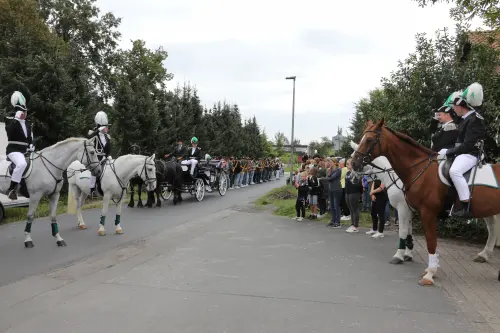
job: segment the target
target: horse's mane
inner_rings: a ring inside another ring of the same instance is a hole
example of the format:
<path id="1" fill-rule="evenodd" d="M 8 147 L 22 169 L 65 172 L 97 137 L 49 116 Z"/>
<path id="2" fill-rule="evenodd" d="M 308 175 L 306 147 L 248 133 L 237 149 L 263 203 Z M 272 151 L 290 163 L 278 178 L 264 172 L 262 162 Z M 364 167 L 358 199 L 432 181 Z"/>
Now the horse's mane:
<path id="1" fill-rule="evenodd" d="M 87 140 L 86 138 L 72 137 L 67 139 L 66 139 L 46 148 L 42 150 L 42 152 L 49 151 L 58 148 L 58 147 L 67 143 L 74 142 L 83 142 Z"/>
<path id="2" fill-rule="evenodd" d="M 397 137 L 404 142 L 429 154 L 437 154 L 434 151 L 421 144 L 412 138 L 407 135 L 400 132 L 398 132 L 386 126 L 383 127 L 385 128 Z"/>

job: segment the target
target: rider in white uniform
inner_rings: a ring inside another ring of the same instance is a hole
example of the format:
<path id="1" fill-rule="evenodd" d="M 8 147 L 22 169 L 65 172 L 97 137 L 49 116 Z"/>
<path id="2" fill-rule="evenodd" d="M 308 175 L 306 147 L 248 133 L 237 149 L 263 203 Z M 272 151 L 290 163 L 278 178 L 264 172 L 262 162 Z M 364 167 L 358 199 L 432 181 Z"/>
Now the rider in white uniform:
<path id="1" fill-rule="evenodd" d="M 109 126 L 107 114 L 103 111 L 99 111 L 95 117 L 95 122 L 96 126 L 93 130 L 89 130 L 89 139 L 97 135 L 97 139 L 95 143 L 95 148 L 98 158 L 101 164 L 106 162 L 106 158 L 111 158 L 110 154 L 111 150 L 111 139 L 108 134 L 108 126 Z M 90 183 L 91 191 L 92 193 L 95 191 L 96 181 L 96 176 L 91 176 Z"/>
<path id="2" fill-rule="evenodd" d="M 8 143 L 6 150 L 6 154 L 15 166 L 15 168 L 12 173 L 11 182 L 8 191 L 8 197 L 12 200 L 17 200 L 17 188 L 22 179 L 23 174 L 27 166 L 25 155 L 27 151 L 34 151 L 33 143 L 33 135 L 30 123 L 26 120 L 27 114 L 26 100 L 22 93 L 16 90 L 11 97 L 11 103 L 15 110 L 15 115 L 14 119 L 6 128 Z"/>
<path id="3" fill-rule="evenodd" d="M 480 151 L 477 143 L 486 138 L 486 128 L 484 122 L 484 118 L 473 109 L 482 104 L 483 94 L 483 90 L 481 85 L 477 83 L 473 83 L 459 96 L 454 99 L 451 103 L 455 112 L 461 119 L 458 125 L 458 137 L 454 148 L 448 149 L 440 149 L 439 154 L 455 158 L 449 172 L 451 178 L 457 191 L 460 201 L 460 206 L 451 214 L 458 217 L 463 217 L 468 218 L 472 217 L 469 201 L 470 197 L 469 187 L 463 175 L 477 164 Z"/>

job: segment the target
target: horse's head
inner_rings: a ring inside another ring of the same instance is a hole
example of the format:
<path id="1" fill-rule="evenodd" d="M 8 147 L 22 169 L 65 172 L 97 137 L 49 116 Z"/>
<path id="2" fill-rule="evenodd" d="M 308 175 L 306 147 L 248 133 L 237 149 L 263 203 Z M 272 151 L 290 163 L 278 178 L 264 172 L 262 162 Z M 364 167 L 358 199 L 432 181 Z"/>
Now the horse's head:
<path id="1" fill-rule="evenodd" d="M 370 120 L 368 121 L 362 137 L 361 141 L 355 150 L 352 156 L 352 166 L 353 170 L 357 172 L 361 172 L 365 166 L 372 162 L 376 158 L 382 155 L 383 147 L 383 143 L 381 140 L 382 130 L 383 132 L 384 118 L 375 124 Z"/>
<path id="2" fill-rule="evenodd" d="M 93 137 L 92 139 L 86 140 L 84 142 L 82 157 L 80 161 L 87 168 L 90 170 L 92 175 L 99 178 L 102 173 L 102 168 L 97 155 L 95 148 L 95 141 L 98 137 Z"/>
<path id="3" fill-rule="evenodd" d="M 156 188 L 157 184 L 156 173 L 155 154 L 145 158 L 144 163 L 141 167 L 139 172 L 138 173 L 146 185 L 148 191 L 154 191 Z"/>

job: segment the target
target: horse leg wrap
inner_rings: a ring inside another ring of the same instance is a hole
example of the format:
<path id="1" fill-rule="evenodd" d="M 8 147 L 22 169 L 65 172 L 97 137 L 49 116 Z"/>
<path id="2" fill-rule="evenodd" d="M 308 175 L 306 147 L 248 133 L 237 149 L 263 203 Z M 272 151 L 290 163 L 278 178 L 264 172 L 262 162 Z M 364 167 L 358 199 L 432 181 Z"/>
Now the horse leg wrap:
<path id="1" fill-rule="evenodd" d="M 54 236 L 54 237 L 59 233 L 58 226 L 57 222 L 52 222 L 51 224 L 52 236 Z"/>
<path id="2" fill-rule="evenodd" d="M 105 219 L 106 217 L 105 216 L 101 216 L 100 219 L 100 224 L 104 226 L 105 224 Z"/>
<path id="3" fill-rule="evenodd" d="M 406 242 L 405 239 L 400 238 L 399 241 L 398 249 L 403 250 L 404 250 L 406 246 Z"/>
<path id="4" fill-rule="evenodd" d="M 412 250 L 414 246 L 412 235 L 408 235 L 406 239 L 406 247 L 408 247 L 408 249 Z"/>
<path id="5" fill-rule="evenodd" d="M 34 219 L 33 216 L 28 216 L 27 222 L 25 228 L 24 232 L 31 233 L 31 229 L 32 223 Z"/>
<path id="6" fill-rule="evenodd" d="M 115 226 L 120 224 L 120 215 L 116 215 L 115 224 Z"/>

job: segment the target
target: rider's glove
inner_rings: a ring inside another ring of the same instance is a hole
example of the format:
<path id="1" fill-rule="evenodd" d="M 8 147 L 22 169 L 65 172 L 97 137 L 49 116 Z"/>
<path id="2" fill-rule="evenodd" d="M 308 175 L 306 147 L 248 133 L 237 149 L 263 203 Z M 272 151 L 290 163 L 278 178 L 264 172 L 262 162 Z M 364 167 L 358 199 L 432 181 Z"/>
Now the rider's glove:
<path id="1" fill-rule="evenodd" d="M 438 155 L 446 155 L 446 154 L 448 150 L 449 149 L 441 149 L 438 153 Z"/>
<path id="2" fill-rule="evenodd" d="M 33 152 L 35 151 L 35 148 L 33 144 L 30 144 L 29 149 L 28 147 L 28 151 Z"/>
<path id="3" fill-rule="evenodd" d="M 112 160 L 112 157 L 110 156 L 107 157 L 108 160 Z"/>

